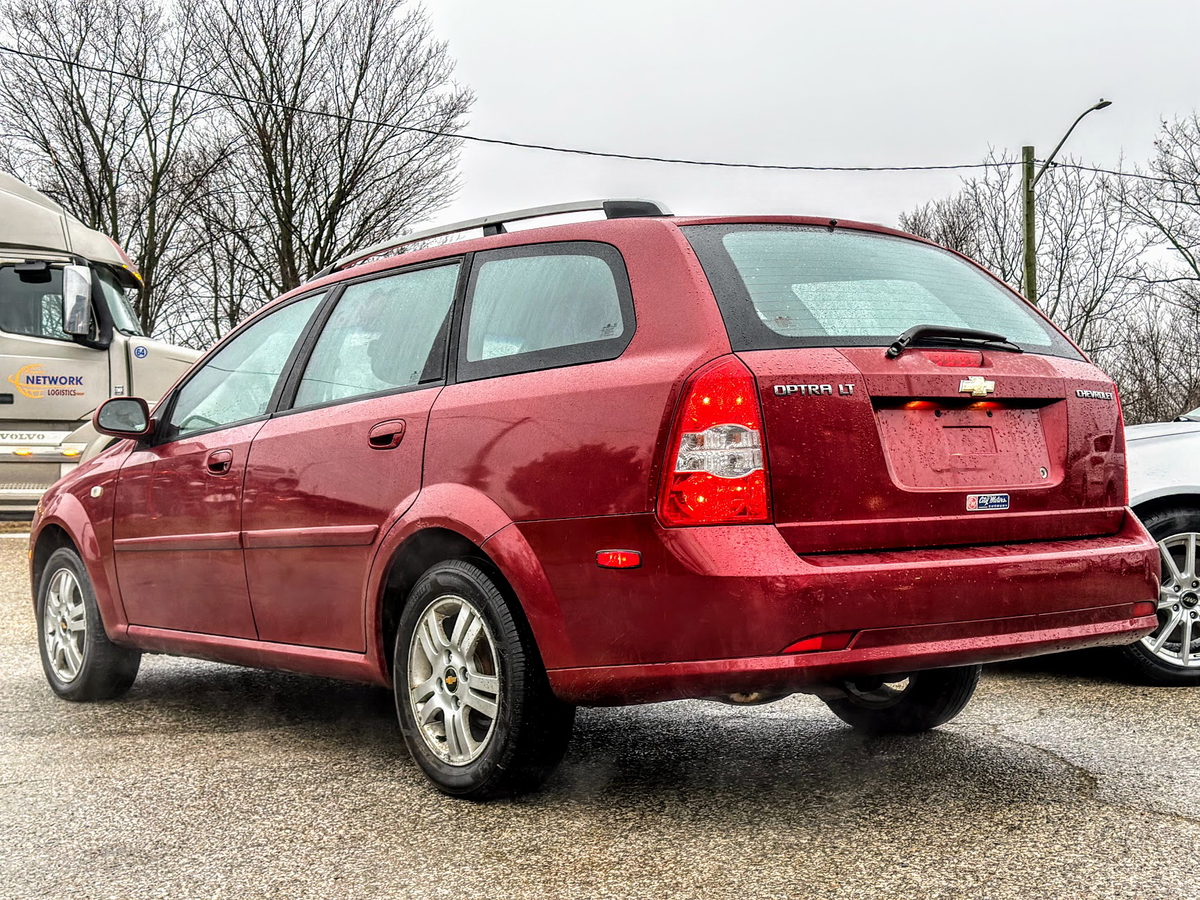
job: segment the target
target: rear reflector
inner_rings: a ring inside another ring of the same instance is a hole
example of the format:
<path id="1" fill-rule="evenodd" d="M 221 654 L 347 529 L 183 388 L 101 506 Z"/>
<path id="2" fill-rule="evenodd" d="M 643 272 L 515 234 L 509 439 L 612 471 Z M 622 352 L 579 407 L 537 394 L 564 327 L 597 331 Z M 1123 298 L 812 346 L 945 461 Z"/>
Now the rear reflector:
<path id="1" fill-rule="evenodd" d="M 765 523 L 771 520 L 767 481 L 763 420 L 755 379 L 747 367 L 734 356 L 726 356 L 702 368 L 686 386 L 669 443 L 659 507 L 660 520 L 668 526 Z"/>
<path id="2" fill-rule="evenodd" d="M 1155 603 L 1148 601 L 1142 601 L 1134 604 L 1133 611 L 1133 615 L 1135 618 L 1155 615 L 1157 607 Z"/>
<path id="3" fill-rule="evenodd" d="M 800 653 L 818 651 L 833 651 L 846 649 L 856 632 L 840 632 L 838 633 L 829 633 L 805 638 L 790 645 L 781 652 L 785 653 Z"/>
<path id="4" fill-rule="evenodd" d="M 641 564 L 641 555 L 639 551 L 621 550 L 603 550 L 597 552 L 597 565 L 606 568 L 638 568 Z"/>

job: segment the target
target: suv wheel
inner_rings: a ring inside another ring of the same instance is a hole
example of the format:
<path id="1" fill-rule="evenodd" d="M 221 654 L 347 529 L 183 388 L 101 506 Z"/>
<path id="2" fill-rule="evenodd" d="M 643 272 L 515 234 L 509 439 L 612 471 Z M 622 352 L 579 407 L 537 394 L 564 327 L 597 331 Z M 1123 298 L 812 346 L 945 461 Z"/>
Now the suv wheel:
<path id="1" fill-rule="evenodd" d="M 1158 543 L 1162 562 L 1162 578 L 1158 604 L 1159 624 L 1155 631 L 1121 651 L 1130 669 L 1145 680 L 1156 684 L 1182 686 L 1200 685 L 1200 572 L 1197 565 L 1197 549 L 1200 544 L 1200 509 L 1174 508 L 1154 513 L 1143 519 L 1143 523 Z"/>
<path id="2" fill-rule="evenodd" d="M 554 697 L 531 634 L 483 569 L 468 561 L 447 561 L 428 570 L 412 589 L 400 620 L 395 647 L 393 679 L 398 716 L 405 743 L 419 766 L 440 790 L 454 796 L 476 799 L 521 793 L 536 788 L 550 775 L 564 754 L 573 726 L 575 709 Z"/>
<path id="3" fill-rule="evenodd" d="M 932 729 L 949 721 L 962 711 L 973 694 L 980 676 L 981 666 L 962 667 L 921 671 L 898 680 L 888 680 L 884 678 L 860 679 L 843 683 L 846 697 L 825 699 L 826 703 L 837 716 L 857 730 L 873 734 L 922 732 Z"/>
<path id="4" fill-rule="evenodd" d="M 141 653 L 113 645 L 106 636 L 89 577 L 79 555 L 72 548 L 60 548 L 49 557 L 39 579 L 37 612 L 40 655 L 47 680 L 56 694 L 69 701 L 90 701 L 111 699 L 126 693 L 134 682 L 140 665 Z"/>

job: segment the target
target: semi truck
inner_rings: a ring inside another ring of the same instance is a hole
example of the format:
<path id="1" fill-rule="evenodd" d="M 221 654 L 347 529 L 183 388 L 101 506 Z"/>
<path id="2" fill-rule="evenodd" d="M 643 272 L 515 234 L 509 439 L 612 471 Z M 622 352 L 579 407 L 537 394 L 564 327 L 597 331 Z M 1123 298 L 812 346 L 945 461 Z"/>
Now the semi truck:
<path id="1" fill-rule="evenodd" d="M 197 351 L 164 343 L 144 334 L 128 297 L 142 287 L 141 276 L 124 250 L 113 239 L 87 226 L 54 201 L 8 174 L 0 173 L 0 516 L 32 514 L 43 492 L 63 475 L 111 441 L 95 432 L 90 423 L 93 410 L 111 396 L 132 395 L 158 399 L 199 355 Z"/>

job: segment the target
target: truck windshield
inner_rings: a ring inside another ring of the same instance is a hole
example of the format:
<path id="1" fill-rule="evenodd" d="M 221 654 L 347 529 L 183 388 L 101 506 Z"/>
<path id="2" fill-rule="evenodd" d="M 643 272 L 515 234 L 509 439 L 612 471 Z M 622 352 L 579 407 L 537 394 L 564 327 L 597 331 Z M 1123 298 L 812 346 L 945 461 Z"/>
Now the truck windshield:
<path id="1" fill-rule="evenodd" d="M 138 318 L 129 301 L 127 291 L 117 280 L 115 276 L 108 269 L 93 269 L 98 273 L 101 289 L 112 315 L 115 328 L 126 335 L 143 335 Z"/>
<path id="2" fill-rule="evenodd" d="M 0 328 L 6 333 L 68 341 L 73 339 L 62 330 L 62 269 L 53 267 L 31 272 L 18 272 L 13 265 L 0 266 Z"/>

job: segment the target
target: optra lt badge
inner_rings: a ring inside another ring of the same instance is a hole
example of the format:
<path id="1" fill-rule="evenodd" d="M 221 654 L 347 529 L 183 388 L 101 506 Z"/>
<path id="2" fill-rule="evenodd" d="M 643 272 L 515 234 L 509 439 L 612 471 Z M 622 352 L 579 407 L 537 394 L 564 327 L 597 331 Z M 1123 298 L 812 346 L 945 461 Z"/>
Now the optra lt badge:
<path id="1" fill-rule="evenodd" d="M 996 493 L 994 494 L 982 494 L 968 495 L 966 499 L 966 511 L 989 511 L 1008 510 L 1010 506 L 1010 496 L 1006 493 Z"/>

